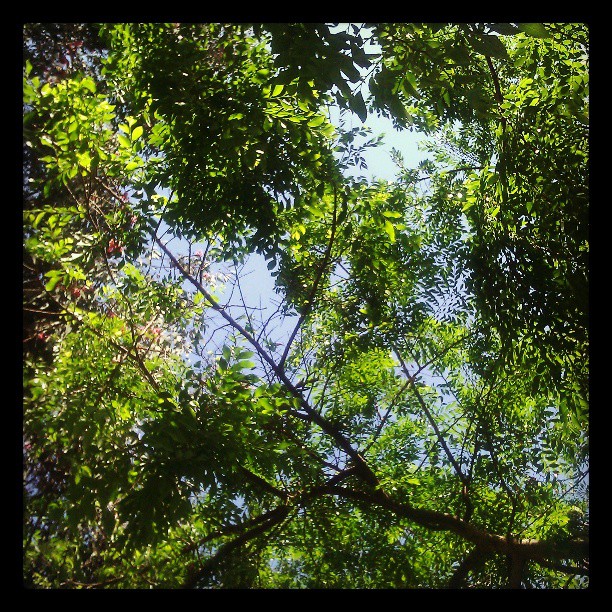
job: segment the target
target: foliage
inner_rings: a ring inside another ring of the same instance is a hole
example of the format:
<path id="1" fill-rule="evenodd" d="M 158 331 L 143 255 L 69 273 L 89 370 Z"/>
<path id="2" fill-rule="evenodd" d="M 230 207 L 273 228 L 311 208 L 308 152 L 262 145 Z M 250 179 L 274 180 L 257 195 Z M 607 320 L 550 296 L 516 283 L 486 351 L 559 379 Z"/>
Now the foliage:
<path id="1" fill-rule="evenodd" d="M 588 582 L 588 32 L 584 24 L 28 24 L 24 30 L 24 583 L 32 588 L 583 588 Z M 392 182 L 354 175 L 365 167 L 364 150 L 381 142 L 363 126 L 331 125 L 332 104 L 366 124 L 372 112 L 387 116 L 399 127 L 427 134 L 426 158 L 413 169 L 395 152 L 398 174 Z M 245 272 L 254 262 L 274 281 L 275 296 L 252 294 Z"/>

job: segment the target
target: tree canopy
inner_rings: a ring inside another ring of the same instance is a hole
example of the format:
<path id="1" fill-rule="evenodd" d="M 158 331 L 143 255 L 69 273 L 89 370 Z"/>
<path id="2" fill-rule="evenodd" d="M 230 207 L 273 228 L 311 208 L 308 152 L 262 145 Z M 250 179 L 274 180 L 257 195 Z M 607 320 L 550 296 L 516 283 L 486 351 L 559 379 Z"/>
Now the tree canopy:
<path id="1" fill-rule="evenodd" d="M 583 23 L 165 23 L 25 24 L 23 28 L 23 305 L 23 577 L 31 588 L 586 588 L 589 579 L 588 286 L 589 31 Z M 413 167 L 395 150 L 396 177 L 391 181 L 363 175 L 365 151 L 385 141 L 368 129 L 373 116 L 389 117 L 397 130 L 423 134 L 423 159 Z M 260 289 L 271 278 L 273 293 Z"/>

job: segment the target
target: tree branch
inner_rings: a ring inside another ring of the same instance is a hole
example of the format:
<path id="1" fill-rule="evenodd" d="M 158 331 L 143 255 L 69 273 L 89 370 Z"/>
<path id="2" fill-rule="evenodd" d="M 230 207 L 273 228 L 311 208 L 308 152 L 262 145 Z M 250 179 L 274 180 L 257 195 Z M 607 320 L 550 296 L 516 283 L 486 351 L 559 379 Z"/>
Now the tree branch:
<path id="1" fill-rule="evenodd" d="M 378 505 L 391 511 L 397 516 L 406 518 L 420 525 L 433 530 L 448 531 L 457 535 L 479 547 L 483 554 L 491 553 L 514 556 L 519 555 L 525 560 L 532 560 L 536 561 L 552 559 L 584 559 L 588 554 L 589 541 L 587 537 L 560 542 L 530 539 L 517 539 L 489 532 L 462 519 L 447 513 L 413 507 L 409 504 L 395 501 L 378 491 L 367 492 L 336 486 L 324 485 L 313 490 L 313 494 L 329 494 L 364 503 Z"/>
<path id="2" fill-rule="evenodd" d="M 510 561 L 509 586 L 512 589 L 519 589 L 521 588 L 523 573 L 526 561 L 526 560 L 521 554 L 517 553 L 512 555 Z"/>
<path id="3" fill-rule="evenodd" d="M 467 478 L 462 472 L 460 467 L 456 461 L 449 448 L 419 391 L 415 381 L 415 377 L 410 374 L 404 361 L 398 351 L 394 348 L 394 352 L 400 363 L 403 371 L 411 385 L 414 391 L 421 408 L 432 427 L 444 451 L 461 481 L 466 487 L 469 483 Z"/>
<path id="4" fill-rule="evenodd" d="M 344 451 L 354 462 L 361 478 L 370 485 L 375 487 L 379 486 L 379 481 L 360 453 L 352 447 L 347 438 L 331 423 L 310 406 L 301 393 L 289 379 L 285 373 L 284 369 L 277 364 L 256 339 L 225 310 L 206 289 L 188 271 L 183 268 L 178 260 L 157 236 L 153 236 L 155 241 L 182 275 L 186 279 L 203 295 L 212 308 L 216 311 L 254 347 L 263 360 L 269 365 L 276 376 L 285 386 L 290 393 L 300 402 L 301 409 L 308 414 L 311 420 L 333 439 L 340 449 Z"/>
<path id="5" fill-rule="evenodd" d="M 484 563 L 489 555 L 485 554 L 483 550 L 480 547 L 476 546 L 463 560 L 453 575 L 448 585 L 449 589 L 460 589 L 464 584 L 468 574 L 476 569 Z"/>
<path id="6" fill-rule="evenodd" d="M 182 587 L 186 589 L 196 588 L 197 583 L 225 559 L 235 550 L 247 542 L 257 537 L 283 521 L 289 513 L 289 506 L 280 506 L 267 514 L 264 522 L 221 546 L 215 554 L 209 558 L 196 570 L 189 575 Z"/>
<path id="7" fill-rule="evenodd" d="M 307 316 L 311 311 L 318 288 L 320 282 L 330 261 L 332 248 L 334 242 L 337 222 L 337 188 L 334 184 L 334 205 L 330 238 L 316 277 L 305 304 L 304 310 L 301 314 L 296 325 L 291 334 L 279 363 L 279 367 L 283 368 L 294 339 Z"/>
<path id="8" fill-rule="evenodd" d="M 495 98 L 498 104 L 502 104 L 504 100 L 501 90 L 499 79 L 497 72 L 493 64 L 490 56 L 485 55 L 488 67 L 493 80 L 495 92 Z M 505 118 L 504 121 L 505 124 Z"/>

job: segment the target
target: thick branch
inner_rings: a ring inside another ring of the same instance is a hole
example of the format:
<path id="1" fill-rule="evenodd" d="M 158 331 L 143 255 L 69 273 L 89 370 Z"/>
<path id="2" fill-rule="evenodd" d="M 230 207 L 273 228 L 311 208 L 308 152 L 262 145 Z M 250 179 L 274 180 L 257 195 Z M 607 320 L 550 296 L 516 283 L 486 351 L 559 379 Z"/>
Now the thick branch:
<path id="1" fill-rule="evenodd" d="M 520 589 L 522 583 L 523 573 L 526 561 L 526 560 L 522 555 L 517 553 L 518 554 L 513 555 L 511 559 L 510 571 L 509 580 L 509 587 L 512 589 Z"/>
<path id="2" fill-rule="evenodd" d="M 266 521 L 221 546 L 216 553 L 211 557 L 187 578 L 182 588 L 187 589 L 195 588 L 200 580 L 203 578 L 235 550 L 247 542 L 266 532 L 274 526 L 282 522 L 288 514 L 289 510 L 289 506 L 281 506 L 269 513 Z"/>
<path id="3" fill-rule="evenodd" d="M 491 57 L 485 56 L 489 70 L 491 74 L 493 80 L 495 92 L 495 98 L 498 104 L 502 104 L 504 100 L 502 94 L 498 75 L 492 62 Z"/>
<path id="4" fill-rule="evenodd" d="M 396 502 L 378 491 L 371 493 L 349 489 L 342 487 L 325 485 L 314 490 L 312 493 L 336 495 L 359 502 L 377 505 L 391 511 L 397 516 L 406 518 L 420 525 L 433 530 L 449 531 L 478 546 L 483 554 L 490 553 L 519 556 L 526 560 L 568 559 L 566 558 L 583 559 L 588 555 L 588 538 L 571 540 L 562 543 L 531 539 L 516 539 L 489 532 L 459 518 L 443 512 L 417 508 L 405 503 Z"/>
<path id="5" fill-rule="evenodd" d="M 468 574 L 476 569 L 485 562 L 489 555 L 485 554 L 480 547 L 476 546 L 465 558 L 461 563 L 453 575 L 448 585 L 448 589 L 460 589 L 464 584 Z"/>

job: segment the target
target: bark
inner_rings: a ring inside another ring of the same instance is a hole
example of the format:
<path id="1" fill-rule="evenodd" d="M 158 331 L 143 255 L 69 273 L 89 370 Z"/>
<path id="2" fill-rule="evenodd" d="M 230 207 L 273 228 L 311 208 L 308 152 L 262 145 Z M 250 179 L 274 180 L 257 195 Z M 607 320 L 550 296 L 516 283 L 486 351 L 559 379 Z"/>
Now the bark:
<path id="1" fill-rule="evenodd" d="M 534 561 L 544 560 L 583 559 L 587 557 L 589 545 L 588 538 L 578 538 L 561 542 L 556 542 L 534 539 L 517 539 L 493 533 L 469 523 L 458 517 L 442 512 L 418 508 L 405 503 L 396 502 L 378 491 L 372 494 L 336 486 L 325 486 L 318 489 L 322 492 L 386 508 L 400 517 L 406 518 L 420 525 L 433 530 L 449 531 L 476 545 L 482 553 L 502 554 Z"/>
<path id="2" fill-rule="evenodd" d="M 450 589 L 458 589 L 463 587 L 469 572 L 476 570 L 479 567 L 485 562 L 489 555 L 485 554 L 482 549 L 477 546 L 466 556 L 457 569 L 449 582 L 448 587 Z"/>

